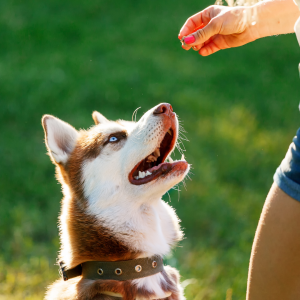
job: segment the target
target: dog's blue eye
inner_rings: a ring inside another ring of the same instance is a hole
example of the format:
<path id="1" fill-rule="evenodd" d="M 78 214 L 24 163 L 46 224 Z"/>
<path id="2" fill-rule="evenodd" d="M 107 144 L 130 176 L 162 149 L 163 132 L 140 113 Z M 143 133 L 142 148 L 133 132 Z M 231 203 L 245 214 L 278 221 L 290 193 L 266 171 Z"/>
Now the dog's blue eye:
<path id="1" fill-rule="evenodd" d="M 118 140 L 118 138 L 117 138 L 113 136 L 113 138 L 112 136 L 109 140 L 110 142 L 114 142 Z"/>

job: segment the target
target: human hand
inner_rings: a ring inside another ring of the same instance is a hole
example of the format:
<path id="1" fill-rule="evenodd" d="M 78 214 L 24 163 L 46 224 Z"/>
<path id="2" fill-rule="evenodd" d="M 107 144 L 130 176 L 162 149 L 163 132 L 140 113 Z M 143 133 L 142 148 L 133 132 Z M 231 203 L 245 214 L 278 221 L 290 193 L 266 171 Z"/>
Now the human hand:
<path id="1" fill-rule="evenodd" d="M 294 32 L 294 25 L 296 21 L 300 16 L 300 12 L 293 0 L 265 0 L 254 5 L 245 7 L 241 6 L 231 7 L 213 5 L 196 14 L 189 18 L 181 29 L 178 37 L 183 41 L 183 49 L 188 50 L 191 48 L 199 52 L 200 55 L 205 56 L 209 55 L 223 49 L 241 46 L 262 37 L 274 35 L 290 33 Z"/>
<path id="2" fill-rule="evenodd" d="M 188 50 L 191 48 L 199 52 L 200 55 L 205 56 L 212 54 L 220 50 L 244 45 L 255 40 L 259 37 L 255 25 L 255 19 L 253 19 L 253 14 L 254 12 L 252 7 L 230 7 L 213 5 L 194 15 L 187 20 L 181 29 L 178 38 L 183 40 L 183 49 Z"/>

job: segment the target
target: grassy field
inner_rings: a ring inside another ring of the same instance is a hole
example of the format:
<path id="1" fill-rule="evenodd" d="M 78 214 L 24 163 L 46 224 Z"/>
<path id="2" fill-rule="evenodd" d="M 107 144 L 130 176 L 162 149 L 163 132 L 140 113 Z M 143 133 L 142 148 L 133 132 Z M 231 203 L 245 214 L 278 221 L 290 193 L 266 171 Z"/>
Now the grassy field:
<path id="1" fill-rule="evenodd" d="M 297 68 L 300 53 L 295 35 L 265 38 L 243 47 L 220 52 L 207 58 L 201 57 L 193 51 L 185 52 L 177 39 L 178 32 L 187 17 L 209 5 L 211 1 L 156 1 L 52 0 L 41 1 L 1 0 L 0 5 L 0 159 L 0 300 L 42 299 L 46 286 L 58 276 L 55 260 L 59 245 L 57 223 L 61 194 L 60 187 L 54 179 L 54 167 L 47 156 L 40 121 L 43 114 L 52 114 L 72 124 L 77 128 L 88 128 L 92 123 L 91 112 L 97 109 L 110 119 L 130 119 L 134 110 L 141 105 L 138 116 L 159 102 L 170 102 L 182 121 L 190 142 L 185 143 L 187 160 L 193 165 L 191 179 L 179 194 L 173 190 L 165 197 L 176 209 L 187 237 L 166 261 L 179 268 L 186 285 L 186 295 L 188 300 L 236 300 L 245 298 L 248 263 L 255 230 L 266 195 L 272 182 L 272 177 L 300 123 L 298 107 L 299 99 L 299 78 Z"/>

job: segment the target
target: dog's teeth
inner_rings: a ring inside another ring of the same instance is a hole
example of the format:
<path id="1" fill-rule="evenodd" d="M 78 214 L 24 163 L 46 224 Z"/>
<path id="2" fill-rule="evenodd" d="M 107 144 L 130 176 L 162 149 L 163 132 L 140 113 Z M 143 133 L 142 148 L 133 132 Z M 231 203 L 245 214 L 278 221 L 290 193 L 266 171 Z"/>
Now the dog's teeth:
<path id="1" fill-rule="evenodd" d="M 156 158 L 160 156 L 160 152 L 159 148 L 156 148 L 154 152 L 153 153 Z"/>
<path id="2" fill-rule="evenodd" d="M 157 158 L 155 156 L 151 155 L 150 154 L 147 158 L 147 162 L 152 162 L 157 161 Z"/>
<path id="3" fill-rule="evenodd" d="M 172 134 L 172 133 L 170 129 L 167 131 L 171 136 Z"/>
<path id="4" fill-rule="evenodd" d="M 139 176 L 135 176 L 135 179 L 138 180 L 139 178 Z"/>
<path id="5" fill-rule="evenodd" d="M 152 172 L 151 174 L 148 170 L 145 175 L 147 176 L 152 175 Z"/>
<path id="6" fill-rule="evenodd" d="M 185 158 L 184 154 L 182 154 L 181 159 L 181 160 L 185 160 Z"/>
<path id="7" fill-rule="evenodd" d="M 145 176 L 145 172 L 143 172 L 139 171 L 139 178 L 144 178 Z"/>
<path id="8" fill-rule="evenodd" d="M 168 158 L 168 159 L 170 163 L 173 163 L 174 162 L 172 158 L 171 157 L 170 155 Z"/>

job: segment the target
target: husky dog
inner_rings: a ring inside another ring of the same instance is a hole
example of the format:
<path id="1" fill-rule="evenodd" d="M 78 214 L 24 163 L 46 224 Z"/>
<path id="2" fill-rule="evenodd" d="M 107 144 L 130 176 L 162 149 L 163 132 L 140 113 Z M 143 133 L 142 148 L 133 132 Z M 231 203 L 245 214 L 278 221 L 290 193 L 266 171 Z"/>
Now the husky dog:
<path id="1" fill-rule="evenodd" d="M 178 218 L 173 208 L 161 199 L 163 194 L 184 179 L 190 168 L 185 159 L 166 162 L 175 147 L 177 141 L 179 126 L 177 117 L 170 104 L 163 103 L 147 111 L 138 122 L 119 121 L 110 121 L 98 112 L 92 113 L 96 125 L 87 130 L 77 131 L 74 127 L 51 115 L 43 115 L 42 122 L 45 133 L 45 140 L 49 155 L 56 167 L 57 177 L 62 186 L 64 196 L 59 220 L 61 248 L 59 258 L 64 264 L 63 271 L 81 268 L 88 262 L 96 263 L 105 262 L 109 264 L 133 262 L 154 257 L 162 257 L 169 253 L 171 249 L 182 237 Z M 68 299 L 89 300 L 101 299 L 105 300 L 120 299 L 129 300 L 154 299 L 185 300 L 180 284 L 178 271 L 170 266 L 165 266 L 161 263 L 161 270 L 155 274 L 150 273 L 138 278 L 129 274 L 126 280 L 102 279 L 103 269 L 97 269 L 100 278 L 86 277 L 82 275 L 62 279 L 55 282 L 48 288 L 45 299 L 50 300 L 64 300 Z M 137 273 L 143 268 L 140 264 L 135 267 Z M 114 269 L 117 275 L 121 275 L 122 269 Z M 152 261 L 153 269 L 158 265 Z"/>

